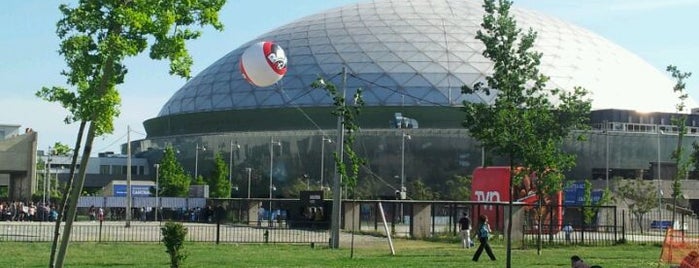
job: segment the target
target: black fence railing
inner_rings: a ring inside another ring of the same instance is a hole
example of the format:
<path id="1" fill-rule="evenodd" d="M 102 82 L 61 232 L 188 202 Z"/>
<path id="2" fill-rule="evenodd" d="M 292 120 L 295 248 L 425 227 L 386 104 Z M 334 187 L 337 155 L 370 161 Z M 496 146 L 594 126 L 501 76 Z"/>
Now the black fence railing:
<path id="1" fill-rule="evenodd" d="M 190 230 L 186 240 L 194 242 L 229 243 L 327 243 L 330 238 L 329 229 L 332 204 L 330 200 L 320 200 L 316 204 L 289 199 L 209 199 L 202 201 L 183 201 L 171 200 L 159 204 L 170 204 L 156 209 L 152 207 L 133 207 L 129 228 L 125 227 L 125 209 L 121 207 L 103 207 L 104 215 L 100 217 L 92 217 L 89 206 L 95 205 L 84 201 L 72 231 L 71 240 L 82 242 L 160 242 L 160 227 L 164 221 L 180 221 Z M 544 245 L 608 245 L 624 241 L 662 243 L 665 232 L 663 228 L 651 228 L 654 222 L 653 212 L 641 217 L 612 206 L 593 207 L 573 206 L 543 206 L 515 204 L 513 239 L 520 241 L 522 247 L 536 246 L 540 242 Z M 392 236 L 417 238 L 439 236 L 458 236 L 458 221 L 465 211 L 471 217 L 473 228 L 477 227 L 477 218 L 481 215 L 487 215 L 495 235 L 503 235 L 507 218 L 507 204 L 502 202 L 464 202 L 397 200 L 344 200 L 341 228 L 385 235 L 381 210 Z M 55 223 L 50 222 L 51 217 L 40 217 L 36 213 L 34 217 L 23 217 L 24 221 L 17 221 L 15 217 L 4 217 L 0 225 L 0 241 L 52 241 Z M 681 228 L 686 235 L 699 235 L 699 219 L 678 213 L 674 228 Z M 95 197 L 98 205 L 110 204 L 109 200 L 102 201 Z M 147 201 L 133 203 L 147 205 Z M 180 208 L 174 204 L 187 204 Z"/>
<path id="2" fill-rule="evenodd" d="M 229 243 L 327 243 L 329 235 L 326 230 L 298 229 L 279 227 L 257 227 L 244 225 L 224 224 L 183 223 L 188 230 L 186 240 L 192 242 Z M 141 222 L 134 223 L 126 229 L 123 222 L 76 222 L 71 233 L 71 241 L 80 242 L 158 242 L 162 239 L 160 230 L 161 226 L 158 222 L 141 223 Z M 0 231 L 0 241 L 48 242 L 53 240 L 54 224 L 34 222 L 18 222 L 12 223 L 4 222 Z"/>

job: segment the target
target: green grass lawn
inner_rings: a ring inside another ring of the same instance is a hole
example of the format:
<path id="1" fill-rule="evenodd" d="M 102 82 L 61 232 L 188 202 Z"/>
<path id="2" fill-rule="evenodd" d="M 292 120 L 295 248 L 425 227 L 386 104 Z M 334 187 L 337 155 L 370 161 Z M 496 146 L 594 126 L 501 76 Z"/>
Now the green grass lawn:
<path id="1" fill-rule="evenodd" d="M 190 243 L 184 245 L 188 256 L 181 267 L 426 267 L 505 267 L 505 247 L 501 244 L 492 245 L 498 260 L 490 261 L 485 253 L 477 263 L 470 261 L 475 249 L 463 249 L 455 243 L 417 241 L 400 239 L 395 241 L 396 256 L 391 256 L 387 244 L 364 246 L 358 245 L 354 251 L 354 257 L 350 259 L 350 248 L 334 250 L 321 245 L 312 248 L 308 245 L 255 244 L 226 244 Z M 535 249 L 513 250 L 513 267 L 570 267 L 569 260 L 570 255 L 579 255 L 588 263 L 600 265 L 605 268 L 618 267 L 657 267 L 661 247 L 657 245 L 621 245 L 605 247 L 576 247 L 544 248 L 542 255 L 538 256 Z M 65 267 L 169 267 L 169 259 L 162 244 L 114 243 L 72 243 L 69 248 Z M 0 242 L 0 267 L 47 267 L 50 243 Z"/>

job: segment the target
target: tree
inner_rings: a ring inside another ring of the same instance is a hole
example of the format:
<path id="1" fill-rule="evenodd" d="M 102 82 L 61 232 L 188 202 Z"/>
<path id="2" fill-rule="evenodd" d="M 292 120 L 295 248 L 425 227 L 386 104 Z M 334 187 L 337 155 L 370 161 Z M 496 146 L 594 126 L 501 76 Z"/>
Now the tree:
<path id="1" fill-rule="evenodd" d="M 432 189 L 423 182 L 421 178 L 418 178 L 410 183 L 410 195 L 411 199 L 416 200 L 433 200 L 438 199 L 439 193 L 432 191 Z"/>
<path id="2" fill-rule="evenodd" d="M 642 222 L 644 215 L 659 205 L 658 195 L 656 187 L 649 182 L 639 179 L 633 179 L 631 180 L 617 180 L 618 187 L 617 192 L 618 197 L 624 202 L 626 203 L 630 210 L 637 218 L 641 233 L 643 233 L 643 227 Z"/>
<path id="3" fill-rule="evenodd" d="M 215 198 L 230 198 L 231 194 L 231 186 L 228 179 L 229 171 L 228 165 L 224 160 L 221 153 L 217 152 L 214 157 L 215 167 L 211 174 L 211 175 L 207 182 L 209 186 L 210 197 Z"/>
<path id="4" fill-rule="evenodd" d="M 183 224 L 179 223 L 171 222 L 167 222 L 162 228 L 161 226 L 162 241 L 170 258 L 171 268 L 178 268 L 183 261 L 188 257 L 184 250 L 184 244 L 185 240 L 188 230 Z"/>
<path id="5" fill-rule="evenodd" d="M 59 142 L 55 142 L 52 148 L 54 150 L 51 152 L 53 155 L 64 156 L 68 156 L 72 151 L 72 149 L 67 145 L 63 144 Z"/>
<path id="6" fill-rule="evenodd" d="M 546 89 L 547 76 L 540 74 L 538 68 L 542 54 L 532 50 L 537 34 L 530 29 L 526 34 L 518 28 L 516 22 L 509 12 L 512 2 L 505 0 L 484 0 L 485 14 L 483 18 L 482 29 L 477 32 L 476 38 L 485 44 L 484 56 L 493 62 L 493 74 L 486 77 L 486 83 L 479 82 L 472 86 L 466 85 L 462 87 L 463 94 L 497 94 L 494 103 L 464 101 L 462 110 L 466 113 L 463 125 L 485 148 L 508 158 L 511 170 L 515 171 L 516 163 L 521 164 L 526 172 L 521 172 L 515 177 L 515 172 L 511 172 L 510 185 L 509 217 L 512 217 L 512 187 L 515 179 L 521 179 L 527 173 L 537 175 L 537 193 L 540 201 L 546 195 L 561 191 L 563 174 L 575 164 L 573 155 L 564 153 L 561 146 L 562 142 L 573 130 L 586 128 L 591 105 L 589 100 L 585 100 L 588 91 L 578 87 L 571 91 L 565 91 L 558 89 Z M 507 229 L 507 267 L 511 267 L 511 238 L 512 220 L 509 219 Z M 557 100 L 559 104 L 554 104 L 551 100 Z"/>
<path id="7" fill-rule="evenodd" d="M 673 178 L 672 191 L 673 205 L 672 222 L 674 223 L 676 216 L 677 199 L 682 195 L 682 189 L 681 178 L 687 174 L 689 168 L 690 162 L 684 159 L 682 141 L 687 132 L 687 128 L 686 123 L 687 119 L 687 115 L 683 113 L 686 107 L 685 102 L 689 95 L 684 91 L 686 87 L 685 79 L 687 79 L 691 76 L 691 72 L 682 72 L 675 66 L 669 64 L 666 69 L 676 81 L 673 90 L 678 95 L 679 102 L 676 106 L 676 112 L 681 115 L 672 116 L 672 124 L 678 128 L 678 137 L 676 149 L 672 153 L 672 158 L 675 162 L 677 170 Z"/>
<path id="8" fill-rule="evenodd" d="M 85 179 L 85 170 L 92 148 L 94 137 L 113 131 L 113 118 L 119 114 L 118 108 L 120 99 L 116 86 L 123 83 L 127 70 L 124 61 L 127 57 L 133 57 L 146 50 L 151 41 L 149 56 L 153 59 L 168 59 L 170 63 L 170 73 L 183 77 L 189 78 L 192 59 L 185 46 L 185 41 L 198 38 L 202 33 L 195 28 L 210 25 L 219 30 L 224 26 L 218 21 L 218 13 L 226 0 L 201 0 L 165 2 L 159 1 L 89 1 L 83 0 L 78 2 L 78 6 L 74 8 L 64 4 L 58 7 L 64 17 L 57 22 L 57 34 L 61 41 L 59 52 L 65 59 L 68 68 L 61 73 L 67 77 L 67 84 L 76 88 L 74 92 L 62 87 L 44 88 L 36 94 L 44 99 L 62 104 L 71 113 L 66 119 L 67 123 L 79 121 L 80 126 L 76 140 L 76 153 L 80 145 L 85 126 L 87 130 L 78 176 L 68 196 L 66 222 L 60 249 L 55 265 L 62 268 L 75 214 L 78 200 Z"/>
<path id="9" fill-rule="evenodd" d="M 611 194 L 610 190 L 608 188 L 604 190 L 600 199 L 595 202 L 592 197 L 592 191 L 593 193 L 592 184 L 587 178 L 584 182 L 583 203 L 583 225 L 590 225 L 598 214 L 600 207 L 610 202 Z"/>
<path id="10" fill-rule="evenodd" d="M 357 184 L 360 167 L 364 165 L 366 161 L 362 158 L 354 151 L 353 147 L 359 127 L 357 121 L 362 108 L 364 104 L 361 87 L 357 89 L 353 97 L 353 104 L 348 106 L 346 103 L 345 94 L 346 79 L 347 73 L 345 68 L 343 68 L 343 93 L 338 92 L 337 87 L 331 83 L 326 83 L 325 79 L 319 78 L 310 85 L 314 88 L 323 88 L 332 98 L 335 109 L 330 114 L 339 118 L 339 123 L 342 127 L 340 135 L 343 135 L 341 150 L 333 153 L 333 157 L 342 187 L 346 187 L 349 191 L 350 195 L 354 197 L 354 190 Z M 333 207 L 331 223 L 331 248 L 339 248 L 339 236 L 340 204 L 341 187 L 336 182 L 333 186 Z M 354 252 L 353 243 L 352 243 L 350 256 L 352 257 Z M 347 155 L 348 160 L 344 161 L 344 155 Z M 349 162 L 349 171 L 347 164 Z"/>
<path id="11" fill-rule="evenodd" d="M 460 176 L 455 174 L 452 179 L 447 180 L 445 183 L 446 188 L 445 193 L 445 198 L 448 200 L 470 200 L 472 180 L 471 176 Z"/>
<path id="12" fill-rule="evenodd" d="M 302 191 L 306 191 L 308 188 L 308 182 L 307 178 L 303 177 L 297 177 L 288 183 L 282 190 L 282 194 L 284 197 L 291 198 L 297 198 L 300 196 L 300 192 Z"/>
<path id="13" fill-rule="evenodd" d="M 189 194 L 190 179 L 189 177 L 185 172 L 181 164 L 177 160 L 175 151 L 172 146 L 166 146 L 160 163 L 159 172 L 159 183 L 158 187 L 159 191 L 159 196 L 168 197 L 185 197 Z"/>

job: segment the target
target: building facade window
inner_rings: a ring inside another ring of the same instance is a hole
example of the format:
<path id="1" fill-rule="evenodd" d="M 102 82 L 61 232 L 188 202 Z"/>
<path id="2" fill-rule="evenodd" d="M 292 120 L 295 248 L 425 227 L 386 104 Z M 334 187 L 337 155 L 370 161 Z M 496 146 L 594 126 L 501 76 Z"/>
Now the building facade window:
<path id="1" fill-rule="evenodd" d="M 110 166 L 108 165 L 100 165 L 100 169 L 99 174 L 110 174 Z"/>

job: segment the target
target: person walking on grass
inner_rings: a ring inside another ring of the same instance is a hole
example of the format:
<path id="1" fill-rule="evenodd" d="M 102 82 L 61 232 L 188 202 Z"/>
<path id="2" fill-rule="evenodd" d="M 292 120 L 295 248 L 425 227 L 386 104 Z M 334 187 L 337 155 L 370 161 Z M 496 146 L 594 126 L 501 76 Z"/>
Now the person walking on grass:
<path id="1" fill-rule="evenodd" d="M 474 261 L 478 261 L 484 249 L 492 261 L 494 261 L 497 259 L 493 253 L 488 241 L 489 241 L 489 236 L 492 231 L 488 223 L 488 219 L 486 215 L 480 215 L 479 220 L 479 227 L 477 233 L 478 239 L 479 237 L 480 244 L 472 259 Z"/>

